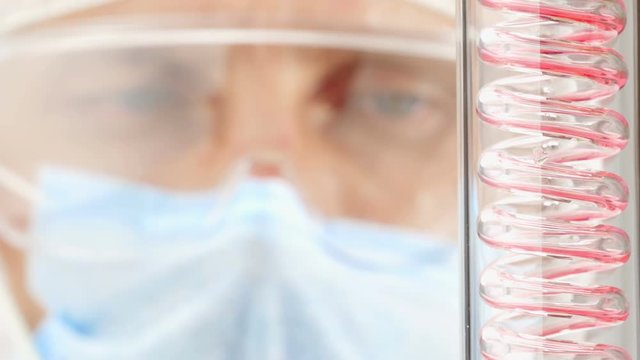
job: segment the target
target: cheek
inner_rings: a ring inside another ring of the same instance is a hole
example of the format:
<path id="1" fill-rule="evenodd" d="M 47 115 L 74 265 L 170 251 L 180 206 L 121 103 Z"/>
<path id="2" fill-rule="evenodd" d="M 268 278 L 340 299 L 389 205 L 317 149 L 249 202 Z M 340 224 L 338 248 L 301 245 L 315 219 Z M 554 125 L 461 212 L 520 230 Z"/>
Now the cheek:
<path id="1" fill-rule="evenodd" d="M 312 141 L 304 141 L 305 148 L 297 152 L 296 171 L 300 185 L 304 188 L 309 202 L 327 215 L 351 218 L 401 225 L 405 225 L 412 218 L 418 202 L 417 193 L 424 192 L 439 191 L 438 187 L 434 186 L 430 182 L 435 172 L 430 155 L 417 160 L 414 153 L 408 154 L 406 149 L 400 150 L 385 146 L 383 151 L 374 143 L 364 133 L 358 135 L 358 139 L 346 141 L 338 141 L 332 136 L 315 136 Z"/>
<path id="2" fill-rule="evenodd" d="M 298 184 L 303 190 L 307 201 L 318 210 L 331 217 L 349 218 L 386 223 L 397 223 L 401 222 L 399 218 L 406 217 L 406 209 L 412 207 L 413 197 L 419 181 L 412 176 L 408 176 L 404 173 L 395 173 L 383 168 L 371 168 L 358 159 L 327 145 L 322 145 L 300 152 L 297 169 L 297 176 Z"/>
<path id="3" fill-rule="evenodd" d="M 428 228 L 438 234 L 449 239 L 455 239 L 457 228 L 458 200 L 458 164 L 456 136 L 454 129 L 447 133 L 443 133 L 443 139 L 437 144 L 436 154 L 419 176 L 421 180 L 416 189 L 417 194 L 415 203 L 414 222 L 428 222 Z"/>
<path id="4" fill-rule="evenodd" d="M 292 162 L 293 171 L 290 175 L 294 183 L 302 192 L 305 199 L 310 206 L 324 214 L 330 216 L 340 216 L 343 205 L 342 195 L 344 190 L 343 187 L 345 175 L 341 170 L 345 165 L 345 159 L 335 154 L 333 149 L 320 141 L 314 140 L 307 142 L 303 142 L 301 147 L 294 152 Z"/>

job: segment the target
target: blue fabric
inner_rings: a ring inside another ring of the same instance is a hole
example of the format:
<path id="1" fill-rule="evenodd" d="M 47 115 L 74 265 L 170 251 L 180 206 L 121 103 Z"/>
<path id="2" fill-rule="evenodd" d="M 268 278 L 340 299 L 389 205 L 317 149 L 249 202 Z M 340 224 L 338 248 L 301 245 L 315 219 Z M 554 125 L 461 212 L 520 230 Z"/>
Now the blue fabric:
<path id="1" fill-rule="evenodd" d="M 458 359 L 458 281 L 454 247 L 431 239 L 427 235 L 364 222 L 324 219 L 309 212 L 293 188 L 282 180 L 246 180 L 230 190 L 195 193 L 172 193 L 111 179 L 52 169 L 42 175 L 42 190 L 46 201 L 38 210 L 33 236 L 39 242 L 30 256 L 29 269 L 31 289 L 50 314 L 37 335 L 37 345 L 44 360 L 160 360 L 223 359 L 242 360 L 437 359 Z"/>

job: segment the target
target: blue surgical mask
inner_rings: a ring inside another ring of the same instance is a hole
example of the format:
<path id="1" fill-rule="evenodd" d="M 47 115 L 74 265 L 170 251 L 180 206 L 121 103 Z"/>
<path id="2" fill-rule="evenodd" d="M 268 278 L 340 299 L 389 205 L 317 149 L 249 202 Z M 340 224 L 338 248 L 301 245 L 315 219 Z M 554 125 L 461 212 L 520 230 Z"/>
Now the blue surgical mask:
<path id="1" fill-rule="evenodd" d="M 458 359 L 458 282 L 454 248 L 421 234 L 369 223 L 326 219 L 310 212 L 290 185 L 280 179 L 240 181 L 232 190 L 200 193 L 173 193 L 90 175 L 58 170 L 46 170 L 40 182 L 45 201 L 34 218 L 33 237 L 37 242 L 30 255 L 29 268 L 31 290 L 48 311 L 48 317 L 37 333 L 37 344 L 44 360 L 178 360 L 214 359 L 235 360 L 296 360 L 359 359 L 365 360 Z"/>

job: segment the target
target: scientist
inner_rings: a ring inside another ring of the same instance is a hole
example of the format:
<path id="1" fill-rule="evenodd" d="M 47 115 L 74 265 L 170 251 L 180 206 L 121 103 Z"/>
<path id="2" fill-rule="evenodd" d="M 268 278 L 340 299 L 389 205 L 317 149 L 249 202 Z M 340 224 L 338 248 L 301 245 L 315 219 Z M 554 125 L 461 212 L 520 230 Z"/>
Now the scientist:
<path id="1" fill-rule="evenodd" d="M 0 136 L 0 179 L 3 252 L 13 296 L 34 332 L 37 351 L 44 360 L 338 359 L 456 359 L 459 349 L 456 243 L 456 143 L 452 5 L 445 0 L 400 1 L 396 0 L 125 0 L 84 7 L 31 20 L 4 35 L 8 55 L 0 63 L 0 77 L 12 86 L 0 85 L 0 120 L 4 130 Z"/>

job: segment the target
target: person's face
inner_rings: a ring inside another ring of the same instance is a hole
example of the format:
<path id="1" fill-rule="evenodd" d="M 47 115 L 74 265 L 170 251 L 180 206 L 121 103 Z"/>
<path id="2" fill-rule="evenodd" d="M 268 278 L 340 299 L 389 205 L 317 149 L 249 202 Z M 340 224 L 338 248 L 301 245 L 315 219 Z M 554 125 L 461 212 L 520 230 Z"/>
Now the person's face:
<path id="1" fill-rule="evenodd" d="M 36 177 L 39 165 L 47 164 L 77 168 L 177 190 L 203 190 L 221 184 L 242 164 L 249 168 L 247 176 L 265 177 L 281 176 L 297 185 L 309 203 L 330 216 L 357 218 L 392 224 L 432 229 L 445 235 L 447 231 L 445 220 L 455 192 L 455 123 L 452 110 L 452 65 L 441 61 L 325 49 L 312 49 L 274 46 L 234 46 L 210 49 L 203 48 L 165 49 L 79 54 L 50 61 L 36 77 L 40 91 L 28 100 L 40 104 L 19 115 L 23 120 L 5 144 L 19 150 L 18 162 L 34 167 L 23 170 Z"/>
<path id="2" fill-rule="evenodd" d="M 17 98 L 7 100 L 17 112 L 4 119 L 22 118 L 5 141 L 5 163 L 34 179 L 42 165 L 70 166 L 171 189 L 198 190 L 222 184 L 243 162 L 249 169 L 249 176 L 281 176 L 294 183 L 313 207 L 330 216 L 354 218 L 425 229 L 450 237 L 455 233 L 456 170 L 455 165 L 454 64 L 448 61 L 323 48 L 263 45 L 194 46 L 98 51 L 38 58 L 31 64 L 22 60 L 14 67 L 7 67 L 7 76 L 19 76 L 24 89 L 12 89 Z M 203 13 L 226 14 L 231 18 L 244 16 L 242 22 L 265 24 L 273 19 L 294 18 L 300 22 L 331 18 L 333 23 L 357 29 L 385 29 L 429 34 L 445 32 L 453 26 L 452 21 L 414 4 L 402 1 L 189 1 L 185 2 L 136 0 L 122 1 L 55 21 L 51 25 L 68 25 L 78 20 L 115 15 Z M 29 91 L 28 99 L 19 95 Z"/>
<path id="3" fill-rule="evenodd" d="M 310 206 L 328 215 L 417 228 L 455 240 L 456 196 L 456 168 L 454 63 L 448 61 L 323 48 L 262 45 L 196 46 L 87 52 L 21 61 L 3 70 L 2 79 L 15 79 L 11 91 L 0 90 L 5 115 L 0 118 L 12 132 L 2 132 L 0 158 L 3 166 L 36 183 L 41 166 L 65 166 L 177 191 L 198 191 L 222 185 L 241 167 L 246 167 L 244 176 L 285 178 L 296 186 Z M 289 15 L 318 19 L 336 17 L 336 23 L 349 23 L 355 28 L 373 28 L 376 23 L 388 29 L 430 31 L 443 27 L 450 30 L 453 23 L 424 9 L 398 1 L 339 1 L 287 1 Z M 177 8 L 201 11 L 225 11 L 246 14 L 254 7 L 258 14 L 278 13 L 286 2 L 272 1 L 124 1 L 83 14 L 77 18 L 152 11 L 171 13 Z M 16 227 L 28 228 L 30 211 L 17 196 L 3 189 L 3 211 Z M 52 22 L 56 25 L 72 23 L 74 16 Z"/>

